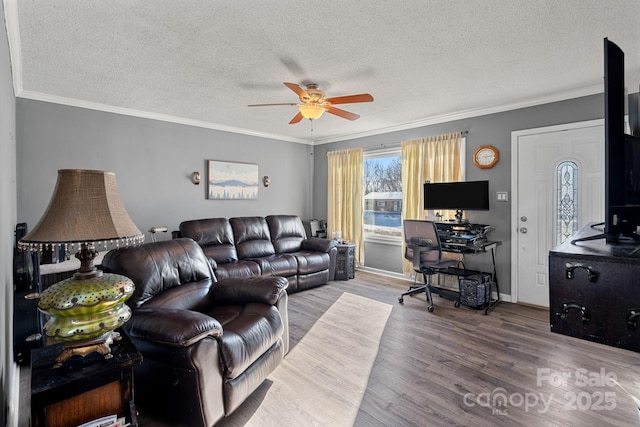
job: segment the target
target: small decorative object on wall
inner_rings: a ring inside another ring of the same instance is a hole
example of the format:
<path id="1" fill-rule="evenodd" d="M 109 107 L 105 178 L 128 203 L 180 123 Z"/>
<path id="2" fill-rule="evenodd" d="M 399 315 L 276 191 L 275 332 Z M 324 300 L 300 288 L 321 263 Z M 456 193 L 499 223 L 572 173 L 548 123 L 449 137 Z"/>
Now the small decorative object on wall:
<path id="1" fill-rule="evenodd" d="M 208 179 L 207 198 L 218 200 L 249 200 L 258 198 L 259 177 L 257 164 L 243 163 L 209 160 L 208 163 Z"/>
<path id="2" fill-rule="evenodd" d="M 475 151 L 473 159 L 476 166 L 482 169 L 486 169 L 491 168 L 498 162 L 499 158 L 499 154 L 498 150 L 493 146 L 489 145 L 485 145 L 480 147 Z"/>
<path id="3" fill-rule="evenodd" d="M 194 171 L 192 174 L 192 181 L 194 185 L 199 185 L 200 183 L 200 172 L 198 171 Z"/>
<path id="4" fill-rule="evenodd" d="M 263 179 L 263 183 L 264 187 L 269 187 L 270 183 L 270 177 L 268 176 L 264 176 Z"/>

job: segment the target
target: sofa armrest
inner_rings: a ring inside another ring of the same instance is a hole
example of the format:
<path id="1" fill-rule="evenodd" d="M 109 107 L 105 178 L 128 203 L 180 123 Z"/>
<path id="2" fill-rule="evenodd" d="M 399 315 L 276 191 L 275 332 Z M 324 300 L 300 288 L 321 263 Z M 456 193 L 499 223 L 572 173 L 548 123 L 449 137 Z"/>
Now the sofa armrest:
<path id="1" fill-rule="evenodd" d="M 328 253 L 333 248 L 337 247 L 338 241 L 324 238 L 309 238 L 302 241 L 302 249 L 311 251 Z"/>
<path id="2" fill-rule="evenodd" d="M 127 332 L 132 338 L 176 347 L 188 347 L 206 337 L 218 338 L 222 336 L 223 329 L 220 323 L 214 318 L 205 314 L 190 310 L 174 309 L 149 309 L 141 308 L 134 311 L 133 316 L 125 325 Z"/>
<path id="3" fill-rule="evenodd" d="M 288 286 L 288 279 L 276 276 L 270 276 L 268 277 L 253 277 L 227 278 L 215 283 L 212 289 L 212 298 L 215 304 L 244 304 L 252 302 L 259 302 L 271 305 L 275 305 L 283 293 L 285 293 Z"/>

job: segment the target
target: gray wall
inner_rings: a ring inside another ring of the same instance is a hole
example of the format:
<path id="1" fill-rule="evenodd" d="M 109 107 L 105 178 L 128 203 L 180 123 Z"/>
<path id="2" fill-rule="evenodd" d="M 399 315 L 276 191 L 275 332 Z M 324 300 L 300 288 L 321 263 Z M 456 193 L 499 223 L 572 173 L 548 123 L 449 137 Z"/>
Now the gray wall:
<path id="1" fill-rule="evenodd" d="M 18 372 L 14 363 L 12 354 L 13 306 L 13 257 L 14 229 L 16 221 L 16 179 L 15 100 L 12 81 L 10 57 L 4 18 L 0 24 L 0 201 L 0 270 L 2 274 L 0 283 L 0 425 L 13 425 L 17 420 L 16 412 L 18 407 L 19 395 L 17 380 Z M 3 2 L 0 6 L 1 16 L 5 17 Z M 7 408 L 11 408 L 11 419 L 7 419 L 8 415 Z"/>
<path id="2" fill-rule="evenodd" d="M 303 144 L 260 138 L 177 124 L 24 99 L 17 99 L 17 111 L 18 219 L 34 226 L 44 211 L 54 188 L 58 169 L 67 168 L 101 169 L 115 172 L 122 200 L 136 225 L 145 232 L 152 226 L 161 225 L 175 231 L 181 221 L 190 219 L 275 214 L 295 214 L 305 218 L 311 214 L 311 146 Z M 206 201 L 206 159 L 254 163 L 259 164 L 259 176 L 269 175 L 272 184 L 266 188 L 260 184 L 258 201 Z M 198 187 L 190 182 L 190 174 L 196 170 L 201 172 L 202 182 Z M 157 238 L 164 239 L 171 238 L 168 233 Z"/>
<path id="3" fill-rule="evenodd" d="M 164 225 L 173 231 L 183 219 L 290 213 L 306 218 L 326 218 L 327 151 L 358 147 L 376 147 L 397 144 L 405 140 L 463 130 L 467 130 L 466 180 L 490 180 L 490 192 L 511 191 L 511 131 L 603 118 L 603 96 L 596 95 L 581 98 L 406 130 L 311 147 L 306 145 L 267 139 L 24 99 L 17 99 L 17 156 L 18 220 L 34 225 L 46 207 L 55 183 L 57 168 L 88 168 L 116 171 L 122 198 L 135 223 L 144 231 L 155 225 Z M 261 176 L 271 176 L 271 187 L 261 187 L 258 201 L 211 201 L 205 199 L 205 185 L 195 186 L 189 180 L 190 173 L 198 169 L 205 179 L 205 159 L 258 163 Z M 511 204 L 492 200 L 490 212 L 466 212 L 471 221 L 495 226 L 490 238 L 503 242 L 497 252 L 498 275 L 503 293 L 510 294 Z M 367 243 L 364 263 L 371 268 L 401 272 L 401 252 L 398 246 Z M 479 145 L 492 144 L 500 150 L 500 161 L 493 169 L 481 170 L 473 165 L 471 154 Z M 470 259 L 470 266 L 486 268 L 484 259 Z M 158 238 L 170 238 L 168 234 Z"/>
<path id="4" fill-rule="evenodd" d="M 34 225 L 46 207 L 55 183 L 57 168 L 88 168 L 116 171 L 122 198 L 135 223 L 144 231 L 155 225 L 165 225 L 172 231 L 184 219 L 289 213 L 306 218 L 326 218 L 327 151 L 349 148 L 389 146 L 405 140 L 463 130 L 467 130 L 466 180 L 490 180 L 490 192 L 511 191 L 511 131 L 595 119 L 603 117 L 603 96 L 596 95 L 570 100 L 449 122 L 435 125 L 311 147 L 306 145 L 260 138 L 25 99 L 17 99 L 17 156 L 18 220 Z M 205 179 L 205 159 L 259 163 L 260 175 L 271 176 L 271 187 L 261 187 L 258 201 L 211 201 L 205 199 L 205 185 L 195 186 L 188 179 L 192 171 L 199 170 Z M 495 226 L 491 238 L 502 242 L 496 257 L 502 293 L 510 294 L 511 204 L 492 200 L 490 212 L 466 212 L 471 221 Z M 365 266 L 400 273 L 402 255 L 399 246 L 366 243 Z M 471 155 L 477 146 L 491 144 L 500 149 L 500 161 L 493 169 L 481 170 L 473 165 Z M 479 257 L 468 260 L 470 268 L 485 268 L 488 261 Z M 170 238 L 168 234 L 158 238 Z"/>
<path id="5" fill-rule="evenodd" d="M 495 191 L 508 191 L 511 196 L 511 132 L 526 129 L 604 118 L 603 94 L 591 96 L 488 115 L 459 120 L 430 126 L 317 146 L 314 152 L 314 217 L 326 218 L 327 151 L 359 147 L 377 147 L 396 144 L 407 140 L 465 130 L 469 131 L 466 141 L 466 180 L 490 180 L 490 195 L 495 196 Z M 469 221 L 491 225 L 495 227 L 490 236 L 494 240 L 503 241 L 496 254 L 497 273 L 500 283 L 500 292 L 510 294 L 511 218 L 511 202 L 498 202 L 492 197 L 489 212 L 466 212 Z M 365 266 L 400 272 L 402 255 L 398 246 L 368 243 L 365 246 Z M 493 169 L 482 170 L 474 166 L 472 158 L 473 153 L 480 145 L 492 144 L 500 150 L 500 161 Z M 469 260 L 471 267 L 486 267 L 486 261 L 477 258 Z"/>

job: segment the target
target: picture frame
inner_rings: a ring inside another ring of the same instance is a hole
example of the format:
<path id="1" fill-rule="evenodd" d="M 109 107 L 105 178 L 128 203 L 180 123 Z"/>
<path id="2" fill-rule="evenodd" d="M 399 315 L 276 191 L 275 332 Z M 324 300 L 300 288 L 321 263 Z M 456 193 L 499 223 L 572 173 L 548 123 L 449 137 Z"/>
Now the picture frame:
<path id="1" fill-rule="evenodd" d="M 207 160 L 208 177 L 207 184 L 207 199 L 212 200 L 258 200 L 259 178 L 258 164 L 214 160 Z"/>

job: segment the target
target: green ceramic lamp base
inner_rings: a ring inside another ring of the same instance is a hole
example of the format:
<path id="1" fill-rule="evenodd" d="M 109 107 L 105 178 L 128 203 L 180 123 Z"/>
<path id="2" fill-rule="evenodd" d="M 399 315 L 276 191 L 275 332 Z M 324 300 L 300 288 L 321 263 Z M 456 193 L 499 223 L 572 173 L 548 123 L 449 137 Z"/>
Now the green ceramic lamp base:
<path id="1" fill-rule="evenodd" d="M 131 310 L 124 302 L 131 296 L 134 290 L 134 283 L 128 278 L 121 275 L 105 273 L 84 279 L 70 278 L 57 283 L 43 291 L 37 307 L 49 317 L 44 327 L 45 336 L 57 341 L 81 341 L 95 339 L 123 325 L 131 316 Z"/>

